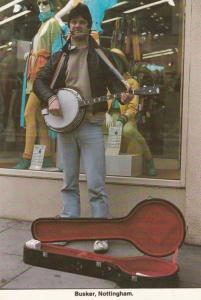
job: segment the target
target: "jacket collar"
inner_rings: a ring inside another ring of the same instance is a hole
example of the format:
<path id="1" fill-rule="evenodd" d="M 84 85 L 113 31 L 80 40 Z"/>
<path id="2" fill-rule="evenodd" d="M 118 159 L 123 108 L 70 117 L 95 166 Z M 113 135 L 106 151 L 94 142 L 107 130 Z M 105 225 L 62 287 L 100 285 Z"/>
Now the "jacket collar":
<path id="1" fill-rule="evenodd" d="M 65 53 L 69 53 L 73 48 L 74 50 L 74 46 L 71 45 L 71 38 L 70 38 L 65 42 L 67 43 L 63 46 L 62 51 L 67 52 Z M 99 46 L 94 39 L 90 36 L 89 37 L 89 49 L 92 49 L 99 48 Z"/>

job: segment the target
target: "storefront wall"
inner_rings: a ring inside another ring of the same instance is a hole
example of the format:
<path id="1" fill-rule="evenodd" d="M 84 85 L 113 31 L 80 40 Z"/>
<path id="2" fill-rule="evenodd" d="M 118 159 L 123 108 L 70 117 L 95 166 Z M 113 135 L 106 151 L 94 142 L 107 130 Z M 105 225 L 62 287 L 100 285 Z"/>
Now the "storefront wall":
<path id="1" fill-rule="evenodd" d="M 0 182 L 0 190 L 2 196 L 0 202 L 0 217 L 21 219 L 24 220 L 34 220 L 35 218 L 53 216 L 57 215 L 60 211 L 62 203 L 61 202 L 60 190 L 62 186 L 62 180 L 60 179 L 33 178 L 13 177 L 6 177 L 2 176 Z M 168 200 L 178 206 L 184 214 L 185 194 L 185 189 L 177 188 L 171 188 L 147 186 L 127 185 L 107 183 L 106 187 L 109 195 L 110 203 L 110 208 L 112 217 L 120 217 L 128 214 L 133 207 L 142 200 L 149 198 L 160 198 Z M 81 198 L 82 216 L 90 216 L 90 212 L 87 192 L 86 181 L 81 181 L 80 188 L 81 186 Z"/>
<path id="2" fill-rule="evenodd" d="M 188 123 L 188 128 L 186 170 L 186 186 L 185 215 L 188 227 L 187 238 L 187 242 L 201 245 L 201 237 L 200 233 L 201 225 L 201 153 L 201 90 L 201 20 L 201 0 L 192 0 L 191 23 L 187 29 L 188 34 L 189 32 L 188 45 L 189 49 L 188 52 L 190 56 L 190 71 L 189 94 Z"/>
<path id="3" fill-rule="evenodd" d="M 200 136 L 201 128 L 201 103 L 200 99 L 201 91 L 201 61 L 200 57 L 201 49 L 201 15 L 200 17 L 201 5 L 200 0 L 187 0 L 186 10 L 185 35 L 184 81 L 183 125 L 182 150 L 181 183 L 168 184 L 168 180 L 162 180 L 158 186 L 150 178 L 149 185 L 143 184 L 138 185 L 138 183 L 126 185 L 124 177 L 124 185 L 119 178 L 118 184 L 114 184 L 110 178 L 107 178 L 107 190 L 109 194 L 111 211 L 112 217 L 119 217 L 126 214 L 139 202 L 147 198 L 155 197 L 165 199 L 170 201 L 179 207 L 184 214 L 188 228 L 186 241 L 193 244 L 201 244 L 200 227 L 201 229 L 201 203 L 200 199 L 201 195 L 201 140 Z M 26 177 L 26 172 L 12 172 L 17 176 L 11 176 L 12 171 L 7 171 L 2 169 L 0 179 L 0 217 L 30 220 L 43 216 L 52 216 L 57 215 L 61 207 L 61 200 L 59 191 L 62 185 L 61 174 L 56 174 L 48 175 L 44 172 L 38 173 L 36 177 L 30 175 Z M 82 209 L 82 216 L 90 216 L 86 183 L 82 176 L 81 181 Z"/>

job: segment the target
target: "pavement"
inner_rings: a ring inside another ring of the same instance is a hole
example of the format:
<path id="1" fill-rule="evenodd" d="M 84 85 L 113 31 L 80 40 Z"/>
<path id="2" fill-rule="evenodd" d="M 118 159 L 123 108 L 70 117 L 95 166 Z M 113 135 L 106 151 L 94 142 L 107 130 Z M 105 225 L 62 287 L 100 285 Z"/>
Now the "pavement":
<path id="1" fill-rule="evenodd" d="M 0 290 L 21 289 L 104 289 L 118 289 L 120 288 L 117 283 L 108 280 L 54 270 L 28 265 L 23 262 L 23 247 L 26 241 L 32 239 L 31 230 L 31 222 L 6 219 L 0 219 Z M 180 250 L 178 261 L 179 267 L 180 267 L 178 288 L 201 288 L 201 246 L 183 244 Z M 111 241 L 110 246 L 109 255 L 120 256 L 132 256 L 139 255 L 139 252 L 131 244 L 124 241 Z M 74 242 L 69 245 L 75 248 L 82 249 L 91 251 L 93 243 L 92 241 L 87 241 L 83 242 Z"/>

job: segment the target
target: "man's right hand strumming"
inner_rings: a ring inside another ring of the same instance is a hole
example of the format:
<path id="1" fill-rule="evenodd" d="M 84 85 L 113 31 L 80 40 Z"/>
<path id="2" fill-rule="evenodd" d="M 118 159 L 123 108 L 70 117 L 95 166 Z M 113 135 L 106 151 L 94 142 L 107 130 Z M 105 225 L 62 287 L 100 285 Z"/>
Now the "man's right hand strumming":
<path id="1" fill-rule="evenodd" d="M 62 113 L 60 104 L 58 98 L 55 96 L 51 97 L 48 101 L 48 109 L 51 114 L 55 116 L 62 116 Z"/>

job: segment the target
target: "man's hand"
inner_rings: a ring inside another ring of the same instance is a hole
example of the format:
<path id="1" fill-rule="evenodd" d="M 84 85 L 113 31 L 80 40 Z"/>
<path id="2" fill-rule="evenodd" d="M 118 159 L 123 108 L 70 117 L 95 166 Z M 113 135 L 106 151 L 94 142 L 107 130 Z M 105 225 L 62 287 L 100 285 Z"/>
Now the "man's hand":
<path id="1" fill-rule="evenodd" d="M 62 116 L 61 107 L 59 101 L 57 97 L 55 97 L 53 101 L 51 100 L 48 105 L 49 112 L 53 115 L 56 116 Z"/>
<path id="2" fill-rule="evenodd" d="M 107 111 L 105 115 L 106 119 L 106 127 L 108 128 L 113 126 L 113 119 L 111 115 L 110 115 Z"/>
<path id="3" fill-rule="evenodd" d="M 126 104 L 130 102 L 133 98 L 133 94 L 128 91 L 126 92 L 121 93 L 121 102 L 124 104 Z"/>

